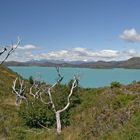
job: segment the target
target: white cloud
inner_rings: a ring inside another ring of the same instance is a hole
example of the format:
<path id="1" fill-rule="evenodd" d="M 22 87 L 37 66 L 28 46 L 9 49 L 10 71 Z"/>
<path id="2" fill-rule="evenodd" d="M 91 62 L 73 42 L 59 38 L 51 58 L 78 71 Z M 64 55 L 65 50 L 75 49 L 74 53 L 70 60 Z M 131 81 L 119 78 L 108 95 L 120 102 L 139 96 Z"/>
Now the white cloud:
<path id="1" fill-rule="evenodd" d="M 124 51 L 122 55 L 123 55 L 127 58 L 134 57 L 140 57 L 140 53 L 134 49 L 129 49 L 125 51 Z"/>
<path id="2" fill-rule="evenodd" d="M 132 56 L 134 56 L 138 54 L 138 52 L 134 49 L 128 49 L 127 53 Z"/>
<path id="3" fill-rule="evenodd" d="M 128 29 L 124 30 L 124 31 L 120 36 L 121 38 L 127 41 L 134 42 L 140 42 L 140 34 L 136 32 L 138 31 L 135 30 L 135 28 L 130 28 L 132 29 Z"/>
<path id="4" fill-rule="evenodd" d="M 116 50 L 102 50 L 100 51 L 95 53 L 96 58 L 97 57 L 106 58 L 113 58 L 118 56 L 119 54 L 120 53 Z"/>
<path id="5" fill-rule="evenodd" d="M 37 47 L 35 45 L 29 44 L 28 45 L 20 46 L 19 45 L 17 49 L 24 50 L 35 49 Z M 15 45 L 14 45 L 15 47 L 17 46 Z"/>
<path id="6" fill-rule="evenodd" d="M 36 55 L 36 58 L 41 59 L 47 59 L 60 60 L 73 61 L 77 61 L 79 60 L 86 61 L 84 60 L 89 61 L 93 60 L 106 59 L 110 59 L 118 57 L 119 53 L 118 51 L 114 50 L 107 50 L 95 51 L 85 48 L 72 48 L 70 49 L 61 50 L 57 51 L 53 51 L 48 53 L 43 53 Z"/>

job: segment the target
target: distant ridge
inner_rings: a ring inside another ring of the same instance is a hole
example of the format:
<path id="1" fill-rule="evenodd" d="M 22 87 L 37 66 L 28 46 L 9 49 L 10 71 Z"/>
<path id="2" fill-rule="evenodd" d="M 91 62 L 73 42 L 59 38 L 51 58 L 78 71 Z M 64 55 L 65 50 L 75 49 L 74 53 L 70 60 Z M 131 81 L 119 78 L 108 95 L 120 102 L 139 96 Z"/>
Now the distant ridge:
<path id="1" fill-rule="evenodd" d="M 61 61 L 57 60 L 59 61 L 51 60 L 43 60 L 37 61 L 35 60 L 24 62 L 11 61 L 5 62 L 5 65 L 10 66 L 34 66 L 51 67 L 57 66 L 64 67 L 71 67 L 88 68 L 127 68 L 136 69 L 140 69 L 140 57 L 133 57 L 129 59 L 124 61 L 108 61 L 110 62 L 102 61 L 93 62 L 77 61 L 63 61 L 63 60 Z"/>

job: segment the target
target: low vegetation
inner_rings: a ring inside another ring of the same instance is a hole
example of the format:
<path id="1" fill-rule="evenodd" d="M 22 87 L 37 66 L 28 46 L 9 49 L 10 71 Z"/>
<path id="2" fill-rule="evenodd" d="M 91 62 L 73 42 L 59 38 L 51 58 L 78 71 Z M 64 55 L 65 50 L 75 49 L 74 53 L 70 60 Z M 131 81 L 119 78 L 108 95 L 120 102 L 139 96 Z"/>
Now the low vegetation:
<path id="1" fill-rule="evenodd" d="M 2 65 L 0 68 L 0 125 L 0 139 L 3 140 L 139 140 L 140 138 L 140 82 L 133 82 L 128 85 L 123 85 L 117 82 L 113 82 L 109 87 L 97 88 L 88 88 L 84 89 L 79 87 L 78 88 L 73 95 L 74 95 L 71 100 L 72 103 L 68 110 L 62 114 L 62 131 L 61 135 L 57 135 L 55 129 L 56 126 L 54 114 L 53 114 L 48 105 L 43 104 L 38 99 L 31 101 L 27 108 L 25 101 L 19 107 L 15 106 L 15 97 L 13 93 L 12 95 L 12 90 L 11 86 L 13 81 L 18 75 Z M 54 92 L 58 91 L 55 100 L 58 104 L 57 108 L 62 108 L 62 103 L 65 104 L 65 94 L 69 89 L 70 82 L 68 85 L 60 85 L 54 88 Z M 28 84 L 32 84 L 32 78 L 30 78 L 30 83 L 26 81 Z"/>
<path id="2" fill-rule="evenodd" d="M 40 128 L 44 127 L 51 128 L 55 126 L 56 122 L 55 114 L 54 113 L 52 109 L 51 104 L 50 104 L 44 104 L 45 100 L 46 102 L 47 103 L 48 99 L 45 95 L 43 96 L 42 97 L 44 102 L 43 102 L 38 98 L 30 98 L 30 99 L 27 106 L 26 102 L 22 103 L 19 110 L 19 117 L 22 119 L 26 126 L 27 126 L 31 128 Z M 67 94 L 69 93 L 69 89 L 70 87 L 66 85 L 57 85 L 53 92 L 53 98 L 55 105 L 56 109 L 58 110 L 64 107 L 65 104 L 67 104 Z M 70 124 L 69 119 L 70 115 L 69 113 L 72 109 L 80 104 L 80 99 L 78 91 L 76 91 L 74 95 L 73 95 L 71 99 L 71 103 L 67 111 L 62 113 L 61 115 L 61 119 L 63 127 L 66 126 L 67 126 Z M 54 95 L 55 93 L 56 91 L 56 95 Z"/>

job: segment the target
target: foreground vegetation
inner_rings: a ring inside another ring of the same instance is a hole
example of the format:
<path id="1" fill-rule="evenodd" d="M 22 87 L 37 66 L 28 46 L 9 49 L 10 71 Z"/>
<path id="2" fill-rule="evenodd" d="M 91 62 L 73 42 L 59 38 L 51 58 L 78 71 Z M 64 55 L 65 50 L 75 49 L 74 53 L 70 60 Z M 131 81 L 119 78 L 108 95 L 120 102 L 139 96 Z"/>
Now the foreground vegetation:
<path id="1" fill-rule="evenodd" d="M 140 138 L 140 82 L 134 82 L 128 85 L 122 85 L 117 82 L 113 82 L 110 87 L 96 88 L 89 88 L 85 89 L 81 88 L 78 88 L 72 100 L 73 103 L 71 108 L 63 115 L 63 130 L 61 135 L 57 136 L 55 129 L 55 124 L 52 113 L 47 111 L 47 106 L 43 105 L 37 101 L 35 101 L 35 109 L 30 111 L 30 108 L 27 110 L 23 103 L 20 107 L 15 106 L 15 96 L 11 93 L 12 89 L 11 90 L 12 81 L 16 78 L 16 73 L 12 72 L 12 71 L 5 67 L 1 66 L 0 69 L 0 132 L 0 139 L 5 140 L 68 140 L 129 140 L 139 140 Z M 32 123 L 33 118 L 38 120 L 42 120 L 42 116 L 47 117 L 43 115 L 49 113 L 48 120 L 44 119 L 43 124 L 47 127 L 41 127 L 36 124 L 34 120 Z M 60 94 L 68 90 L 65 85 L 61 85 L 55 90 L 60 90 Z M 63 99 L 64 96 L 57 96 L 57 99 Z M 52 123 L 46 123 L 50 121 Z M 61 102 L 59 103 L 61 107 Z"/>

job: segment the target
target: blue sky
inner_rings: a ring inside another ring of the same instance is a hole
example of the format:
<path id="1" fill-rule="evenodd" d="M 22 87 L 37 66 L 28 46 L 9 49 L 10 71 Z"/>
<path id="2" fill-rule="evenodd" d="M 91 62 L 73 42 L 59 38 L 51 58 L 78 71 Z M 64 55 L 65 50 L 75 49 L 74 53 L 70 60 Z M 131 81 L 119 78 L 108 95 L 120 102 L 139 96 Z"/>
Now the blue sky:
<path id="1" fill-rule="evenodd" d="M 53 59 L 62 60 L 60 59 L 69 60 L 82 60 L 86 61 L 91 60 L 108 60 L 106 61 L 115 60 L 120 60 L 129 58 L 135 56 L 140 56 L 140 21 L 139 17 L 140 9 L 140 0 L 10 0 L 0 0 L 0 46 L 6 45 L 11 43 L 11 41 L 16 41 L 18 35 L 22 38 L 22 43 L 18 50 L 8 59 L 11 60 L 17 60 L 26 61 L 32 59 Z"/>

